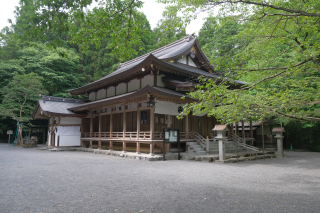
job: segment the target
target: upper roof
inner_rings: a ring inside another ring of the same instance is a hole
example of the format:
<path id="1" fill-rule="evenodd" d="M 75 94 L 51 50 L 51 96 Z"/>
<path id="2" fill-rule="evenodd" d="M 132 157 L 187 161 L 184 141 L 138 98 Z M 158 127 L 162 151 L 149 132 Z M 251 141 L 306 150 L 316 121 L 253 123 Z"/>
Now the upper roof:
<path id="1" fill-rule="evenodd" d="M 203 64 L 206 64 L 206 66 L 211 66 L 213 72 L 213 68 L 210 64 L 210 62 L 202 51 L 196 38 L 193 33 L 179 40 L 155 50 L 146 54 L 133 59 L 124 63 L 121 63 L 117 69 L 117 70 L 106 76 L 98 80 L 78 88 L 67 91 L 72 95 L 83 94 L 92 89 L 92 90 L 99 89 L 100 84 L 107 84 L 112 81 L 117 80 L 121 77 L 124 77 L 124 74 L 131 71 L 138 70 L 141 72 L 141 68 L 148 63 L 151 63 L 151 61 L 163 62 L 167 63 L 166 67 L 173 70 L 178 69 L 187 74 L 199 76 L 200 75 L 204 75 L 215 78 L 219 77 L 219 73 L 214 74 L 204 71 L 200 69 L 189 66 L 184 66 L 179 63 L 171 63 L 166 61 L 176 60 L 190 53 L 193 47 L 197 47 L 197 57 L 201 57 L 203 60 Z"/>
<path id="2" fill-rule="evenodd" d="M 33 118 L 42 118 L 47 119 L 49 114 L 50 115 L 75 117 L 81 117 L 87 115 L 79 114 L 75 113 L 67 109 L 70 108 L 75 107 L 80 105 L 86 103 L 85 101 L 77 99 L 63 98 L 48 96 L 42 96 L 42 100 L 38 100 L 37 106 L 33 114 L 32 115 Z"/>

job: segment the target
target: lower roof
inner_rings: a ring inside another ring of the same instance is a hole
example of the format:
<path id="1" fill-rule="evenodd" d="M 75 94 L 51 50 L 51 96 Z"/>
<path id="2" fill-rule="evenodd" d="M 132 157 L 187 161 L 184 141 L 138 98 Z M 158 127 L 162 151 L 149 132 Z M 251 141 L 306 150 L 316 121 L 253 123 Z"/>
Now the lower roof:
<path id="1" fill-rule="evenodd" d="M 86 110 L 90 108 L 101 107 L 99 106 L 107 105 L 120 101 L 128 100 L 129 98 L 133 98 L 145 94 L 149 93 L 153 95 L 159 95 L 171 98 L 174 98 L 180 100 L 184 95 L 185 99 L 180 101 L 183 102 L 187 101 L 191 102 L 196 100 L 189 97 L 190 96 L 169 89 L 155 86 L 145 85 L 147 86 L 145 86 L 139 90 L 132 92 L 99 100 L 88 103 L 83 104 L 73 107 L 69 108 L 69 110 L 76 111 L 82 111 Z"/>
<path id="2" fill-rule="evenodd" d="M 57 116 L 76 117 L 80 117 L 87 116 L 84 114 L 78 114 L 73 112 L 67 109 L 70 108 L 75 107 L 85 103 L 85 101 L 76 99 L 64 98 L 55 97 L 49 96 L 42 96 L 42 99 L 38 101 L 36 108 L 33 114 L 32 115 L 33 118 L 38 119 L 48 119 L 50 115 L 51 116 Z"/>

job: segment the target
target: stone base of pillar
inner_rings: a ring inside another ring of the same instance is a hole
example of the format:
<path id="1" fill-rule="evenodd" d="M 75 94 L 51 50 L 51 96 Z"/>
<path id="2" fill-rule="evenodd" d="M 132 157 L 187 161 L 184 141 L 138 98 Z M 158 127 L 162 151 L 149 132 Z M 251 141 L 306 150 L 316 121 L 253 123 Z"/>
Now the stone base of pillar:
<path id="1" fill-rule="evenodd" d="M 136 154 L 141 154 L 141 152 L 136 152 Z"/>
<path id="2" fill-rule="evenodd" d="M 276 156 L 278 158 L 285 158 L 287 156 L 285 154 L 277 153 Z"/>
<path id="3" fill-rule="evenodd" d="M 155 156 L 155 154 L 153 153 L 148 154 L 151 156 Z"/>
<path id="4" fill-rule="evenodd" d="M 122 153 L 127 153 L 127 151 L 122 151 Z"/>
<path id="5" fill-rule="evenodd" d="M 111 152 L 114 150 L 112 149 L 107 150 L 110 152 Z"/>

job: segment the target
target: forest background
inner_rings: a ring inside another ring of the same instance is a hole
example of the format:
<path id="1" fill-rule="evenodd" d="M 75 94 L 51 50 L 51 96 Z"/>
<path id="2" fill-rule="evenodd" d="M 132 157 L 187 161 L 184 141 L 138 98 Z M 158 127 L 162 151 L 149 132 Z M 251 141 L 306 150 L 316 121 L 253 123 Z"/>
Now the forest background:
<path id="1" fill-rule="evenodd" d="M 152 29 L 146 17 L 139 9 L 142 5 L 141 1 L 128 0 L 124 1 L 104 1 L 106 6 L 94 8 L 90 10 L 85 8 L 93 2 L 91 0 L 53 1 L 41 1 L 21 0 L 20 5 L 15 12 L 16 22 L 2 29 L 0 35 L 0 86 L 1 90 L 0 101 L 0 110 L 2 115 L 0 119 L 0 137 L 3 142 L 7 140 L 6 130 L 10 129 L 14 130 L 17 120 L 30 120 L 30 125 L 44 122 L 30 119 L 32 113 L 39 97 L 36 93 L 59 97 L 70 97 L 66 90 L 76 88 L 101 78 L 116 70 L 120 63 L 144 54 L 186 36 L 185 23 L 189 22 L 171 10 L 165 11 L 156 28 Z M 240 35 L 245 35 L 252 27 L 247 20 L 228 19 L 223 21 L 212 14 L 208 17 L 197 35 L 200 45 L 212 64 L 224 75 L 231 75 L 225 61 L 239 61 L 239 55 L 246 55 L 250 45 L 255 45 L 255 40 L 247 37 L 243 39 Z M 286 130 L 285 136 L 296 147 L 303 147 L 315 151 L 320 151 L 320 127 L 319 122 L 309 121 L 298 119 L 286 119 L 284 123 Z M 33 95 L 26 99 L 23 110 L 13 111 L 8 109 L 19 108 L 23 99 L 18 98 L 21 87 L 21 78 L 38 85 Z M 241 59 L 241 66 L 245 67 L 258 61 Z M 255 81 L 257 76 L 247 75 L 240 80 Z M 279 44 L 270 42 L 272 47 L 277 48 Z M 282 56 L 284 61 L 291 56 L 289 54 Z M 182 2 L 187 4 L 189 1 L 177 1 L 176 5 Z M 257 62 L 263 64 L 263 58 Z M 79 96 L 71 98 L 87 98 Z M 44 8 L 40 14 L 39 8 Z M 8 91 L 17 91 L 16 94 Z M 20 117 L 16 116 L 19 111 Z"/>

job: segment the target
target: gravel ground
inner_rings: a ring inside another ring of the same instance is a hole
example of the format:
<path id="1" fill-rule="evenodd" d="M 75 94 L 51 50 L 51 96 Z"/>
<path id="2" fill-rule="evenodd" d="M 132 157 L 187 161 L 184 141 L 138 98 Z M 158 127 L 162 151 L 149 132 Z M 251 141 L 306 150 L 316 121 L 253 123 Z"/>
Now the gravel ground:
<path id="1" fill-rule="evenodd" d="M 147 212 L 254 212 L 320 212 L 320 153 L 302 152 L 287 152 L 287 158 L 277 158 L 229 164 L 210 163 L 191 161 L 161 161 L 151 162 L 83 152 L 51 152 L 34 148 L 26 149 L 0 144 L 0 212 L 43 212 Z"/>

